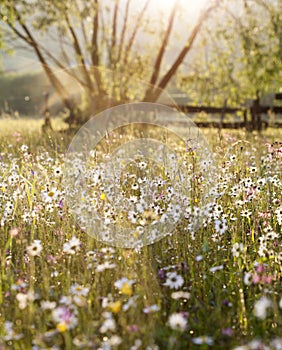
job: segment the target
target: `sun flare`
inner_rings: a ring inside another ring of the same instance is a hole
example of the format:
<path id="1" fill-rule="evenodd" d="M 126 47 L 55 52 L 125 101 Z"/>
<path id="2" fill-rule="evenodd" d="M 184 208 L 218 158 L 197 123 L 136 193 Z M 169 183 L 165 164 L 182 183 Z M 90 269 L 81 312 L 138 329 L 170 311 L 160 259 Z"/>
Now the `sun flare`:
<path id="1" fill-rule="evenodd" d="M 157 0 L 156 2 L 160 8 L 161 7 L 164 11 L 170 11 L 176 2 L 181 9 L 182 10 L 188 15 L 192 15 L 193 16 L 197 15 L 207 6 L 210 1 L 211 0 Z"/>

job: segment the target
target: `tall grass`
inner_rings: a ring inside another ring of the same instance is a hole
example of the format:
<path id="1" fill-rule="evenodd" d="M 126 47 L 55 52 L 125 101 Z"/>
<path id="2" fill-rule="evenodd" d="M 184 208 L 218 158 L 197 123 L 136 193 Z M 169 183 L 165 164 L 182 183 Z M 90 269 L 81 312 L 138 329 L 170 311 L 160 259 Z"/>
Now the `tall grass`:
<path id="1" fill-rule="evenodd" d="M 0 297 L 0 348 L 7 349 L 186 349 L 267 349 L 282 349 L 282 308 L 281 275 L 282 264 L 281 235 L 281 169 L 282 155 L 281 144 L 272 144 L 280 138 L 279 130 L 269 130 L 260 135 L 250 135 L 242 131 L 223 131 L 219 138 L 217 130 L 204 131 L 217 160 L 216 190 L 218 194 L 210 206 L 201 228 L 191 236 L 184 218 L 164 239 L 140 249 L 125 249 L 109 247 L 89 236 L 80 229 L 70 214 L 64 199 L 61 171 L 70 137 L 64 134 L 55 133 L 45 136 L 40 133 L 39 121 L 7 122 L 1 120 L 0 197 L 1 228 L 0 234 L 1 272 Z"/>

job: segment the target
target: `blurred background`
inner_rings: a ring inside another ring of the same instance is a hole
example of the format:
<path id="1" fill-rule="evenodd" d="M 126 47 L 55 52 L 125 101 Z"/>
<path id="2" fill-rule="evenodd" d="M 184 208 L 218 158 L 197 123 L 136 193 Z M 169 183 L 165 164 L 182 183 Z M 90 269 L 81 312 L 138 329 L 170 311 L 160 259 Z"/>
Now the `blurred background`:
<path id="1" fill-rule="evenodd" d="M 281 107 L 282 7 L 281 0 L 133 0 L 69 0 L 57 1 L 49 0 L 35 1 L 1 0 L 0 11 L 1 72 L 0 79 L 0 113 L 2 117 L 12 117 L 31 116 L 35 118 L 62 116 L 68 125 L 81 124 L 91 116 L 111 106 L 132 101 L 158 102 L 176 105 L 199 121 L 225 119 L 237 122 L 256 119 L 256 115 L 267 123 L 280 120 Z M 206 107 L 219 108 L 211 110 Z"/>

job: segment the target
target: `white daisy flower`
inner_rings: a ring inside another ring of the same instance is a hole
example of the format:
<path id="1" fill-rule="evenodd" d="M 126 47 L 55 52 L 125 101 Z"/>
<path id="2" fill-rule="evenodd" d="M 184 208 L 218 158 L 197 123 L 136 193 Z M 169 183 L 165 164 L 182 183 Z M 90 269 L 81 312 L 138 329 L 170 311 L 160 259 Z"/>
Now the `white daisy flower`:
<path id="1" fill-rule="evenodd" d="M 27 247 L 27 253 L 31 256 L 37 256 L 41 253 L 42 249 L 43 249 L 41 244 L 41 240 L 34 240 L 34 241 L 31 245 Z"/>
<path id="2" fill-rule="evenodd" d="M 188 300 L 190 298 L 190 294 L 189 292 L 181 291 L 176 291 L 178 292 L 174 292 L 171 294 L 171 298 L 176 300 L 180 299 L 184 299 Z"/>
<path id="3" fill-rule="evenodd" d="M 121 290 L 126 284 L 130 286 L 134 284 L 135 282 L 134 280 L 130 280 L 125 277 L 124 277 L 120 279 L 115 282 L 114 285 L 117 289 Z"/>
<path id="4" fill-rule="evenodd" d="M 57 330 L 62 331 L 72 329 L 78 324 L 78 320 L 76 316 L 76 312 L 75 309 L 72 309 L 65 306 L 59 306 L 59 307 L 53 310 L 52 314 L 53 320 L 57 325 Z"/>
<path id="5" fill-rule="evenodd" d="M 202 336 L 194 338 L 193 337 L 192 341 L 194 344 L 199 345 L 206 344 L 212 346 L 214 342 L 212 337 L 208 336 Z"/>
<path id="6" fill-rule="evenodd" d="M 240 244 L 237 242 L 233 245 L 232 250 L 233 257 L 237 257 L 238 258 L 240 254 L 240 253 L 244 251 L 244 246 L 241 242 Z"/>
<path id="7" fill-rule="evenodd" d="M 187 327 L 187 318 L 181 313 L 174 313 L 170 315 L 168 321 L 169 327 L 175 330 L 184 331 Z"/>
<path id="8" fill-rule="evenodd" d="M 152 313 L 156 312 L 160 310 L 160 307 L 156 304 L 143 308 L 143 312 L 146 314 Z"/>
<path id="9" fill-rule="evenodd" d="M 70 287 L 69 291 L 71 295 L 82 296 L 86 297 L 87 296 L 89 292 L 89 288 L 83 286 L 76 283 L 74 284 Z"/>
<path id="10" fill-rule="evenodd" d="M 42 300 L 40 304 L 42 310 L 51 310 L 55 309 L 56 305 L 56 302 L 46 301 Z"/>
<path id="11" fill-rule="evenodd" d="M 252 273 L 248 272 L 245 272 L 244 275 L 244 284 L 246 285 L 250 285 L 252 282 Z"/>
<path id="12" fill-rule="evenodd" d="M 177 274 L 178 273 L 172 272 L 168 272 L 166 276 L 166 281 L 164 284 L 164 286 L 168 286 L 171 289 L 177 289 L 182 287 L 184 283 L 184 280 L 182 276 Z"/>
<path id="13" fill-rule="evenodd" d="M 226 221 L 227 220 L 223 218 L 222 220 L 215 220 L 215 228 L 216 232 L 220 234 L 224 234 L 228 227 Z"/>
<path id="14" fill-rule="evenodd" d="M 67 254 L 74 255 L 80 248 L 81 243 L 79 239 L 78 238 L 74 236 L 69 241 L 64 244 L 63 248 L 63 252 Z"/>
<path id="15" fill-rule="evenodd" d="M 102 333 L 105 333 L 109 331 L 110 331 L 114 332 L 116 329 L 116 323 L 114 319 L 112 318 L 107 318 L 103 323 L 99 330 L 101 334 Z"/>
<path id="16" fill-rule="evenodd" d="M 254 306 L 254 314 L 257 318 L 264 319 L 267 317 L 267 310 L 273 306 L 272 301 L 268 298 L 266 296 L 262 296 L 258 301 L 257 300 Z"/>
<path id="17" fill-rule="evenodd" d="M 55 177 L 61 177 L 63 173 L 61 167 L 56 167 L 53 172 Z"/>

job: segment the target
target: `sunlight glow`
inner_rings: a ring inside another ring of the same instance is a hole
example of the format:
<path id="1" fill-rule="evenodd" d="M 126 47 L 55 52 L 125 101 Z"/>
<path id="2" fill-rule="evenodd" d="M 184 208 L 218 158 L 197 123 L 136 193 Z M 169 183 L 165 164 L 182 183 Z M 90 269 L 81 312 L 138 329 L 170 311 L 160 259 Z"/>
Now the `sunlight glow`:
<path id="1" fill-rule="evenodd" d="M 180 9 L 184 11 L 189 17 L 192 16 L 198 15 L 208 4 L 212 0 L 157 0 L 158 6 L 160 8 L 164 11 L 166 12 L 171 10 L 175 2 L 177 2 Z"/>

